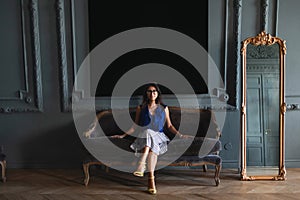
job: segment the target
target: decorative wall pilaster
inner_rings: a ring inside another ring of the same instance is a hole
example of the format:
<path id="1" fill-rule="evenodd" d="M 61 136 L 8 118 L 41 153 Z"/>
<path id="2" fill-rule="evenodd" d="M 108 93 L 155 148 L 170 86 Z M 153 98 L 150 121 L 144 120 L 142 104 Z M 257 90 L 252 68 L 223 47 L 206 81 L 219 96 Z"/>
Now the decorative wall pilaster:
<path id="1" fill-rule="evenodd" d="M 235 97 L 234 102 L 237 108 L 239 109 L 240 105 L 240 101 L 241 83 L 240 84 L 241 76 L 241 57 L 240 53 L 241 43 L 241 20 L 242 4 L 242 0 L 233 0 L 233 7 L 234 11 L 233 16 L 233 22 L 234 26 L 233 27 L 233 31 L 234 35 L 233 36 L 234 42 L 233 40 L 235 53 L 234 56 L 234 65 L 235 65 L 234 69 L 236 70 L 235 73 L 227 74 L 230 76 L 229 80 L 233 80 L 231 82 L 235 81 L 235 85 L 236 85 L 235 89 L 235 93 L 230 96 Z"/>
<path id="2" fill-rule="evenodd" d="M 269 0 L 261 0 L 261 9 L 262 7 L 261 14 L 261 31 L 265 31 L 268 32 L 267 28 L 268 26 L 268 14 Z"/>
<path id="3" fill-rule="evenodd" d="M 71 102 L 73 85 L 77 70 L 76 53 L 75 28 L 75 17 L 74 0 L 69 1 L 61 0 L 56 0 L 56 7 L 57 31 L 58 39 L 57 44 L 58 42 L 59 70 L 60 88 L 61 100 L 60 98 L 62 112 L 71 112 Z"/>
<path id="4" fill-rule="evenodd" d="M 40 37 L 38 7 L 38 0 L 20 0 L 20 20 L 22 44 L 20 45 L 22 48 L 22 55 L 14 55 L 19 59 L 23 59 L 23 66 L 8 66 L 10 67 L 15 68 L 23 67 L 24 69 L 20 71 L 25 72 L 21 76 L 25 77 L 24 78 L 24 84 L 23 88 L 16 92 L 16 96 L 0 96 L 0 113 L 7 113 L 30 112 L 42 112 L 43 110 L 42 80 L 41 69 L 40 42 Z M 16 75 L 20 76 L 20 74 Z"/>

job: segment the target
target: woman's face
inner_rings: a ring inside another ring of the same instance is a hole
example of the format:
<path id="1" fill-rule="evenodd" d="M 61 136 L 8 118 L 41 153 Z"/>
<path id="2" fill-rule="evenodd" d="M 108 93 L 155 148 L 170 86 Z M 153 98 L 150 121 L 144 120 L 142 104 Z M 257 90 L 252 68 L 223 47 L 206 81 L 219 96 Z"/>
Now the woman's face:
<path id="1" fill-rule="evenodd" d="M 154 86 L 150 86 L 146 91 L 148 99 L 152 101 L 156 100 L 156 99 L 158 96 L 158 92 Z"/>

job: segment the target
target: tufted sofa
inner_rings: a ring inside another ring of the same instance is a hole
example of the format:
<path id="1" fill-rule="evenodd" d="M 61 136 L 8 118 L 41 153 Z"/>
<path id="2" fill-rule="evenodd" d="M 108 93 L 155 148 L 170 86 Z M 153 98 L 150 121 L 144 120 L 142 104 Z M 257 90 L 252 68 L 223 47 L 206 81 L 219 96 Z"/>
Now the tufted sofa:
<path id="1" fill-rule="evenodd" d="M 214 114 L 211 110 L 182 108 L 176 107 L 169 107 L 171 121 L 177 130 L 180 126 L 181 133 L 189 135 L 193 130 L 195 138 L 193 137 L 182 139 L 169 132 L 168 128 L 165 128 L 164 132 L 170 139 L 173 145 L 168 146 L 168 156 L 159 156 L 157 165 L 165 165 L 166 163 L 170 166 L 203 166 L 203 170 L 207 172 L 207 165 L 212 165 L 215 169 L 215 175 L 214 177 L 217 187 L 221 181 L 219 177 L 222 163 L 222 159 L 219 155 L 219 151 L 221 150 L 221 143 L 219 140 L 221 133 L 217 125 Z M 118 126 L 112 114 L 112 110 L 104 110 L 97 113 L 97 117 L 90 126 L 90 131 L 85 132 L 84 137 L 87 143 L 90 140 L 100 139 L 99 132 L 95 127 L 95 123 L 99 123 L 105 135 L 109 136 L 117 134 L 122 134 L 123 132 Z M 92 165 L 105 165 L 99 161 L 87 151 L 86 156 L 83 162 L 83 167 L 85 178 L 83 183 L 87 186 L 89 182 L 89 167 Z M 122 139 L 111 138 L 110 141 L 120 148 L 129 151 L 133 151 L 130 147 L 130 145 L 136 137 L 131 136 L 127 136 Z M 174 158 L 171 157 L 179 155 L 173 155 L 172 152 L 178 152 L 177 150 L 183 148 L 188 145 L 188 147 L 181 156 Z M 129 109 L 130 115 L 133 121 L 135 117 L 135 109 Z M 127 116 L 128 110 L 126 110 L 119 112 L 120 119 L 122 119 L 122 115 Z M 171 164 L 169 161 L 173 159 L 174 160 Z M 194 120 L 198 118 L 200 120 Z"/>

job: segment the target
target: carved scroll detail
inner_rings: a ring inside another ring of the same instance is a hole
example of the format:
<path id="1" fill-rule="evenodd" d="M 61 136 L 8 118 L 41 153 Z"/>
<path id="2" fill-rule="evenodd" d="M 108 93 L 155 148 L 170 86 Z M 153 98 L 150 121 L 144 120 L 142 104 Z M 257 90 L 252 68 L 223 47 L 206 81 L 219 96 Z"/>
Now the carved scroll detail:
<path id="1" fill-rule="evenodd" d="M 253 44 L 254 45 L 272 45 L 276 43 L 278 43 L 280 47 L 283 54 L 286 54 L 286 41 L 281 39 L 277 37 L 274 37 L 269 34 L 268 34 L 264 31 L 263 31 L 256 36 L 257 37 L 252 37 L 247 39 L 243 41 L 241 50 L 242 52 L 246 52 L 246 48 L 249 43 Z"/>
<path id="2" fill-rule="evenodd" d="M 286 170 L 284 166 L 282 166 L 282 168 L 280 170 L 279 176 L 279 180 L 286 180 Z"/>
<path id="3" fill-rule="evenodd" d="M 284 115 L 285 115 L 287 108 L 286 104 L 284 103 L 283 103 L 280 108 L 280 110 L 283 116 Z"/>
<path id="4" fill-rule="evenodd" d="M 243 115 L 246 115 L 246 106 L 244 104 L 241 108 L 241 111 Z"/>

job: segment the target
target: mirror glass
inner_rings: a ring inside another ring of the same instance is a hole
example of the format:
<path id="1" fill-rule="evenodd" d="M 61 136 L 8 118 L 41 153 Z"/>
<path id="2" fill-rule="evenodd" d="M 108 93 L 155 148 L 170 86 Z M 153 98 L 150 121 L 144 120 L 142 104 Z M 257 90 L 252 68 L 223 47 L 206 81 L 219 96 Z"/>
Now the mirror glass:
<path id="1" fill-rule="evenodd" d="M 243 84 L 242 123 L 242 169 L 241 174 L 242 180 L 270 179 L 277 180 L 284 180 L 286 172 L 284 165 L 284 151 L 283 139 L 284 133 L 283 129 L 284 123 L 283 119 L 285 110 L 283 83 L 284 66 L 285 44 L 282 40 L 263 32 L 255 37 L 246 39 L 243 43 L 242 53 L 243 55 Z"/>
<path id="2" fill-rule="evenodd" d="M 279 100 L 279 89 L 280 91 L 279 78 L 280 65 L 279 58 L 279 47 L 276 43 L 269 46 L 256 46 L 252 44 L 247 45 L 247 52 L 246 56 L 247 60 L 246 71 L 246 97 L 247 95 L 246 114 L 247 129 L 246 144 L 247 174 L 252 176 L 255 175 L 267 174 L 272 175 L 277 175 L 279 170 Z"/>

